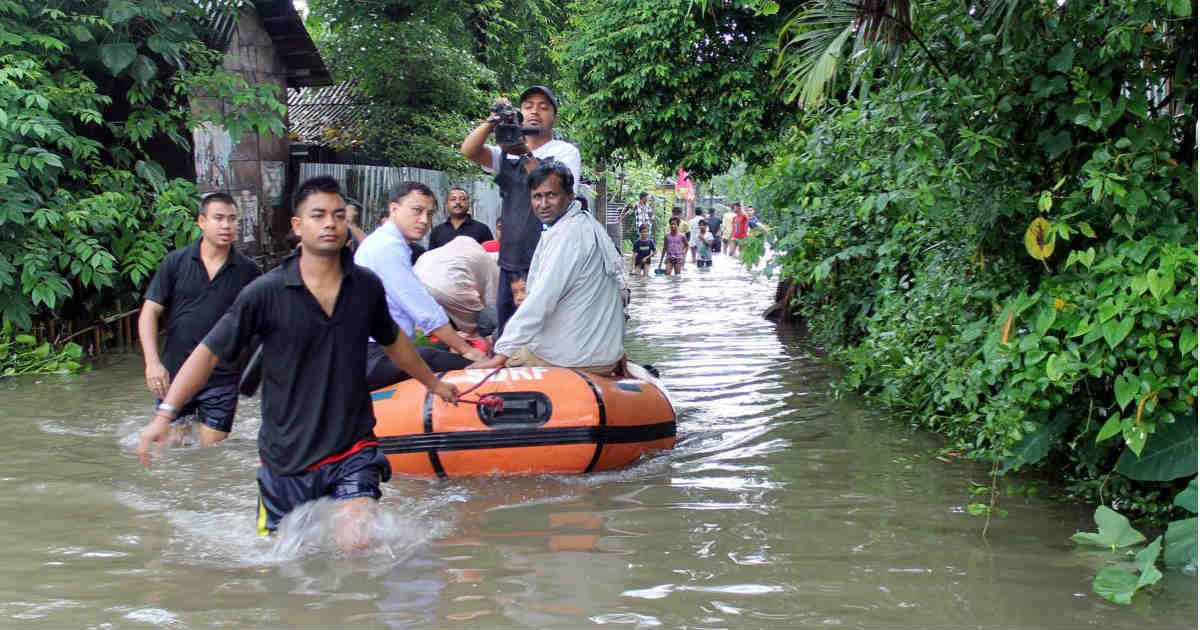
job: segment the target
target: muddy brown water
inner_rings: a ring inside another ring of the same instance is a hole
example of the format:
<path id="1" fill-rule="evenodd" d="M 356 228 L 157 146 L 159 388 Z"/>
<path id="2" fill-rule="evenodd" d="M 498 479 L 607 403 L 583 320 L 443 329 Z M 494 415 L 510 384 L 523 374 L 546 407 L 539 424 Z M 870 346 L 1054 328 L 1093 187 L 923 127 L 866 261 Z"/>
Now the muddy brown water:
<path id="1" fill-rule="evenodd" d="M 1089 509 L 1040 499 L 1004 499 L 1009 517 L 993 522 L 987 542 L 980 538 L 981 520 L 966 513 L 968 480 L 985 481 L 984 469 L 968 462 L 942 463 L 932 456 L 939 440 L 893 427 L 862 405 L 829 396 L 830 366 L 801 341 L 758 317 L 773 295 L 773 285 L 719 255 L 712 270 L 632 279 L 634 302 L 626 345 L 635 358 L 658 366 L 679 410 L 679 446 L 625 470 L 584 476 L 456 480 L 398 479 L 386 485 L 376 549 L 344 556 L 325 544 L 329 505 L 307 505 L 274 541 L 254 536 L 257 399 L 242 400 L 232 438 L 217 447 L 175 449 L 144 471 L 131 451 L 151 406 L 138 355 L 118 355 L 105 368 L 76 377 L 44 376 L 0 381 L 0 411 L 8 434 L 0 447 L 0 499 L 5 528 L 0 556 L 0 627 L 45 628 L 352 627 L 405 628 L 575 628 L 1018 627 L 1025 628 L 1196 627 L 1196 577 L 1170 573 L 1153 593 L 1121 608 L 1092 595 L 1089 583 L 1104 559 L 1075 552 L 1068 536 L 1089 524 Z"/>

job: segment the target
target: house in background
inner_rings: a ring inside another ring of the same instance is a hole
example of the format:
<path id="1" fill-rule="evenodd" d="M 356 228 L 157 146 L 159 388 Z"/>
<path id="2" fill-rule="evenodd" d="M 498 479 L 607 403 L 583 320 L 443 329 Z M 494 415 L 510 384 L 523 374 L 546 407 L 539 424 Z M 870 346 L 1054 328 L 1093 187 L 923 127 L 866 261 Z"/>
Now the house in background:
<path id="1" fill-rule="evenodd" d="M 283 249 L 284 239 L 289 228 L 290 194 L 296 183 L 288 175 L 290 144 L 288 137 L 270 137 L 249 133 L 234 139 L 225 129 L 215 125 L 206 124 L 193 131 L 193 156 L 195 180 L 201 194 L 220 191 L 230 194 L 238 203 L 241 218 L 237 245 L 244 252 L 259 259 Z M 332 79 L 291 0 L 260 0 L 239 15 L 215 18 L 212 27 L 219 42 L 225 42 L 222 68 L 241 75 L 250 85 L 278 85 L 278 99 L 287 103 L 287 89 L 332 85 Z M 224 109 L 232 105 L 217 99 L 196 94 L 192 100 L 192 106 Z"/>

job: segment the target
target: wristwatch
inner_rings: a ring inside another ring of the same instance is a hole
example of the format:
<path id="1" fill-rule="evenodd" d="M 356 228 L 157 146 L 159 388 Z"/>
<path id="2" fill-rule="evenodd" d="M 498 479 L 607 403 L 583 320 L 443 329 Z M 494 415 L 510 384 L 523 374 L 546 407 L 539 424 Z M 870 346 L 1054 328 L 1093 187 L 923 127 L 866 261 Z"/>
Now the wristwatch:
<path id="1" fill-rule="evenodd" d="M 156 408 L 156 412 L 165 412 L 169 414 L 173 418 L 178 415 L 178 410 L 175 406 L 168 403 L 164 401 L 158 404 Z"/>

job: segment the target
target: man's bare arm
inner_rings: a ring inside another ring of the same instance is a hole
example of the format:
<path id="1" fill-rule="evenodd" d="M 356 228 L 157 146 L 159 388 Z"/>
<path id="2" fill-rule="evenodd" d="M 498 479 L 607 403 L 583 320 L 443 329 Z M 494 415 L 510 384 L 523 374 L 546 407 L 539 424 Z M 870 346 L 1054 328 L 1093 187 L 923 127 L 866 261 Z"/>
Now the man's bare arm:
<path id="1" fill-rule="evenodd" d="M 484 145 L 495 126 L 494 122 L 484 121 L 468 134 L 460 147 L 460 153 L 465 157 L 486 169 L 491 170 L 493 166 L 492 152 Z"/>
<path id="2" fill-rule="evenodd" d="M 158 397 L 164 397 L 170 384 L 169 372 L 162 363 L 158 350 L 157 341 L 159 329 L 159 319 L 165 310 L 164 306 L 148 299 L 145 300 L 138 319 L 138 336 L 144 357 L 146 382 L 149 390 Z"/>
<path id="3" fill-rule="evenodd" d="M 451 325 L 448 323 L 431 332 L 440 340 L 467 359 L 473 362 L 481 361 L 487 357 L 484 354 L 461 337 Z"/>
<path id="4" fill-rule="evenodd" d="M 163 404 L 180 409 L 201 390 L 219 361 L 219 357 L 201 342 L 192 352 L 182 366 L 164 397 Z M 137 448 L 138 455 L 144 465 L 150 467 L 150 448 L 156 443 L 161 443 L 164 448 L 170 422 L 174 419 L 174 414 L 157 410 L 152 420 L 143 430 Z"/>
<path id="5" fill-rule="evenodd" d="M 419 382 L 448 402 L 454 403 L 457 399 L 457 390 L 454 385 L 442 382 L 433 373 L 417 352 L 409 338 L 403 334 L 398 334 L 396 340 L 390 345 L 382 347 L 389 358 L 400 368 Z"/>

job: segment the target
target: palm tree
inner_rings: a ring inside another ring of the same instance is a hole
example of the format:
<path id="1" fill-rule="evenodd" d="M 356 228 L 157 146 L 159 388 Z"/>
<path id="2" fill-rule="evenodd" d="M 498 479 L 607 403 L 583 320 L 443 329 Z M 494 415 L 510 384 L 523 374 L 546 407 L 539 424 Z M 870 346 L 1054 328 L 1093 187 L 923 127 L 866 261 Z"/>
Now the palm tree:
<path id="1" fill-rule="evenodd" d="M 894 65 L 904 45 L 914 40 L 930 63 L 944 79 L 948 77 L 936 56 L 914 30 L 914 15 L 923 14 L 921 3 L 905 0 L 820 0 L 802 5 L 781 30 L 779 37 L 780 51 L 777 58 L 776 74 L 787 101 L 806 107 L 818 106 L 826 97 L 830 84 L 848 60 L 867 61 L 871 55 L 883 55 Z M 978 15 L 999 32 L 1007 34 L 1011 24 L 1028 0 L 979 0 L 965 3 L 963 10 Z M 779 7 L 777 2 L 763 1 L 759 7 Z"/>

